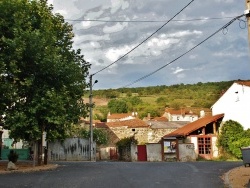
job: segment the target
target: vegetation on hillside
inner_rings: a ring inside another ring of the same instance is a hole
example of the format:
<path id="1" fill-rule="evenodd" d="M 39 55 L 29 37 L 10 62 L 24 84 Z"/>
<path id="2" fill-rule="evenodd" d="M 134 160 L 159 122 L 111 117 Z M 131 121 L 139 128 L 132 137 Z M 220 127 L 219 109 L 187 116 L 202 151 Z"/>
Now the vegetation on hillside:
<path id="1" fill-rule="evenodd" d="M 149 112 L 152 117 L 161 116 L 163 113 L 165 108 L 168 107 L 176 109 L 185 108 L 193 109 L 197 109 L 196 114 L 201 109 L 209 109 L 219 98 L 232 84 L 235 81 L 225 81 L 221 82 L 214 82 L 191 84 L 179 84 L 168 86 L 158 86 L 135 88 L 122 88 L 118 89 L 98 90 L 93 90 L 94 97 L 99 98 L 104 98 L 109 100 L 108 106 L 100 106 L 96 105 L 95 112 L 95 118 L 100 120 L 105 121 L 108 112 L 114 113 L 118 113 L 137 112 L 141 119 L 147 116 Z"/>

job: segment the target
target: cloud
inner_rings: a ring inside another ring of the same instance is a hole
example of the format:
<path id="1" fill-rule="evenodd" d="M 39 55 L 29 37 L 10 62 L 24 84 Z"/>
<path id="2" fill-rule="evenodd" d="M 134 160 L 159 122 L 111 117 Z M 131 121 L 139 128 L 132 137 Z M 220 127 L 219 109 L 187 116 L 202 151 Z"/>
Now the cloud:
<path id="1" fill-rule="evenodd" d="M 111 0 L 112 7 L 111 10 L 111 14 L 114 14 L 115 13 L 120 9 L 124 10 L 125 9 L 129 7 L 129 3 L 126 1 L 122 0 L 116 1 L 118 0 Z"/>
<path id="2" fill-rule="evenodd" d="M 115 48 L 117 49 L 113 48 L 109 49 L 105 54 L 105 57 L 109 59 L 109 60 L 113 62 L 114 61 L 115 61 L 120 57 L 128 52 L 134 47 L 130 46 L 127 46 L 127 45 L 121 48 Z"/>
<path id="3" fill-rule="evenodd" d="M 173 71 L 172 74 L 177 74 L 184 71 L 184 69 L 179 67 L 175 67 L 177 68 L 172 68 Z"/>
<path id="4" fill-rule="evenodd" d="M 182 0 L 171 1 L 161 0 L 158 1 L 152 0 L 143 1 L 123 0 L 53 0 L 54 12 L 61 12 L 69 23 L 73 25 L 74 39 L 73 47 L 81 50 L 85 60 L 89 61 L 92 65 L 89 71 L 93 73 L 109 66 L 109 67 L 95 75 L 100 82 L 94 88 L 114 88 L 133 81 L 167 64 L 189 50 L 230 21 L 228 18 L 218 19 L 211 19 L 209 18 L 235 16 L 240 15 L 245 8 L 245 3 L 239 3 L 238 0 L 211 0 L 200 3 L 194 2 L 179 14 L 174 20 L 185 20 L 183 21 L 171 21 L 149 39 L 142 43 L 146 39 L 168 20 L 185 6 L 187 2 Z M 250 74 L 249 63 L 249 51 L 247 35 L 247 29 L 240 29 L 238 20 L 227 27 L 228 31 L 225 36 L 221 31 L 187 54 L 173 62 L 163 70 L 157 72 L 149 78 L 141 80 L 135 86 L 161 85 L 161 84 L 196 83 L 202 81 L 224 81 L 230 78 L 240 79 Z M 110 65 L 135 47 L 140 44 L 137 48 L 114 64 Z M 110 21 L 106 22 L 91 21 L 96 19 Z M 122 20 L 130 22 L 116 22 L 116 20 Z M 133 22 L 143 20 L 149 22 Z M 83 20 L 81 21 L 69 21 L 71 20 Z M 214 73 L 211 78 L 211 72 Z"/>
<path id="5" fill-rule="evenodd" d="M 106 33 L 112 33 L 121 31 L 127 27 L 128 25 L 128 23 L 124 22 L 125 23 L 120 24 L 122 23 L 116 23 L 115 25 L 108 27 L 110 26 L 106 26 L 103 28 L 103 32 Z"/>

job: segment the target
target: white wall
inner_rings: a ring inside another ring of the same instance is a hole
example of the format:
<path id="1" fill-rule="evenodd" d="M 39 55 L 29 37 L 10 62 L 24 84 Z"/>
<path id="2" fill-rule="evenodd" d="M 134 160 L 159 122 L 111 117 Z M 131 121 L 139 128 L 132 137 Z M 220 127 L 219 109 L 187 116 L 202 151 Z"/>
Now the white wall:
<path id="1" fill-rule="evenodd" d="M 156 143 L 158 144 L 148 144 L 146 145 L 147 153 L 147 161 L 153 162 L 158 161 L 162 161 L 162 147 L 160 143 Z"/>
<path id="2" fill-rule="evenodd" d="M 183 162 L 190 161 L 196 161 L 196 156 L 195 152 L 194 145 L 193 143 L 186 143 L 184 144 L 185 143 L 181 144 L 178 145 L 179 149 L 179 160 Z"/>
<path id="3" fill-rule="evenodd" d="M 224 94 L 212 107 L 212 114 L 214 115 L 223 113 L 225 114 L 223 120 L 223 121 L 232 120 L 239 122 L 244 128 L 245 130 L 249 128 L 250 128 L 250 87 L 247 86 L 234 83 Z"/>

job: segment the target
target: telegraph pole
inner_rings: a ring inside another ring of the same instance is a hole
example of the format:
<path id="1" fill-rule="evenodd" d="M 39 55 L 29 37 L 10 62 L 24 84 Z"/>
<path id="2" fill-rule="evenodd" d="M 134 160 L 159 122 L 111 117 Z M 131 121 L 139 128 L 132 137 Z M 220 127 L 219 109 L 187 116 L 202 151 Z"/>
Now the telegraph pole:
<path id="1" fill-rule="evenodd" d="M 90 118 L 90 161 L 95 161 L 94 158 L 95 160 L 94 153 L 93 137 L 93 117 L 92 113 L 93 107 L 92 96 L 93 98 L 92 89 L 93 85 L 99 81 L 95 80 L 94 84 L 92 84 L 92 79 L 93 75 L 90 75 L 90 91 L 89 100 L 90 110 L 89 114 Z"/>
<path id="2" fill-rule="evenodd" d="M 247 21 L 248 35 L 249 48 L 250 50 L 250 0 L 246 0 L 246 8 L 245 13 Z"/>
<path id="3" fill-rule="evenodd" d="M 90 112 L 90 161 L 92 161 L 93 157 L 93 126 L 92 111 L 92 85 L 93 87 L 92 82 L 92 75 L 90 75 L 90 94 L 89 98 Z"/>

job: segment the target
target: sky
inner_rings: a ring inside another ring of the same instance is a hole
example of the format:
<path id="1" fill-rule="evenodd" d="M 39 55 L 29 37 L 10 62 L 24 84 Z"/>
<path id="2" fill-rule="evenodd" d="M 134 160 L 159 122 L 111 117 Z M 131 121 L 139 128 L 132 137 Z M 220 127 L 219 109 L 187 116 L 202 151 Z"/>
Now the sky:
<path id="1" fill-rule="evenodd" d="M 54 13 L 58 13 L 64 16 L 65 21 L 71 24 L 75 35 L 73 49 L 81 49 L 84 59 L 91 64 L 90 74 L 93 74 L 93 80 L 99 80 L 93 87 L 93 90 L 104 89 L 115 89 L 125 87 L 142 87 L 181 84 L 189 84 L 226 81 L 242 79 L 240 80 L 246 80 L 250 79 L 250 53 L 247 36 L 248 30 L 246 26 L 246 20 L 244 16 L 237 20 L 221 31 L 215 34 L 216 30 L 217 31 L 237 16 L 242 15 L 245 9 L 245 0 L 211 0 L 207 1 L 201 0 L 90 0 L 49 0 L 48 3 L 53 5 L 54 9 Z"/>

